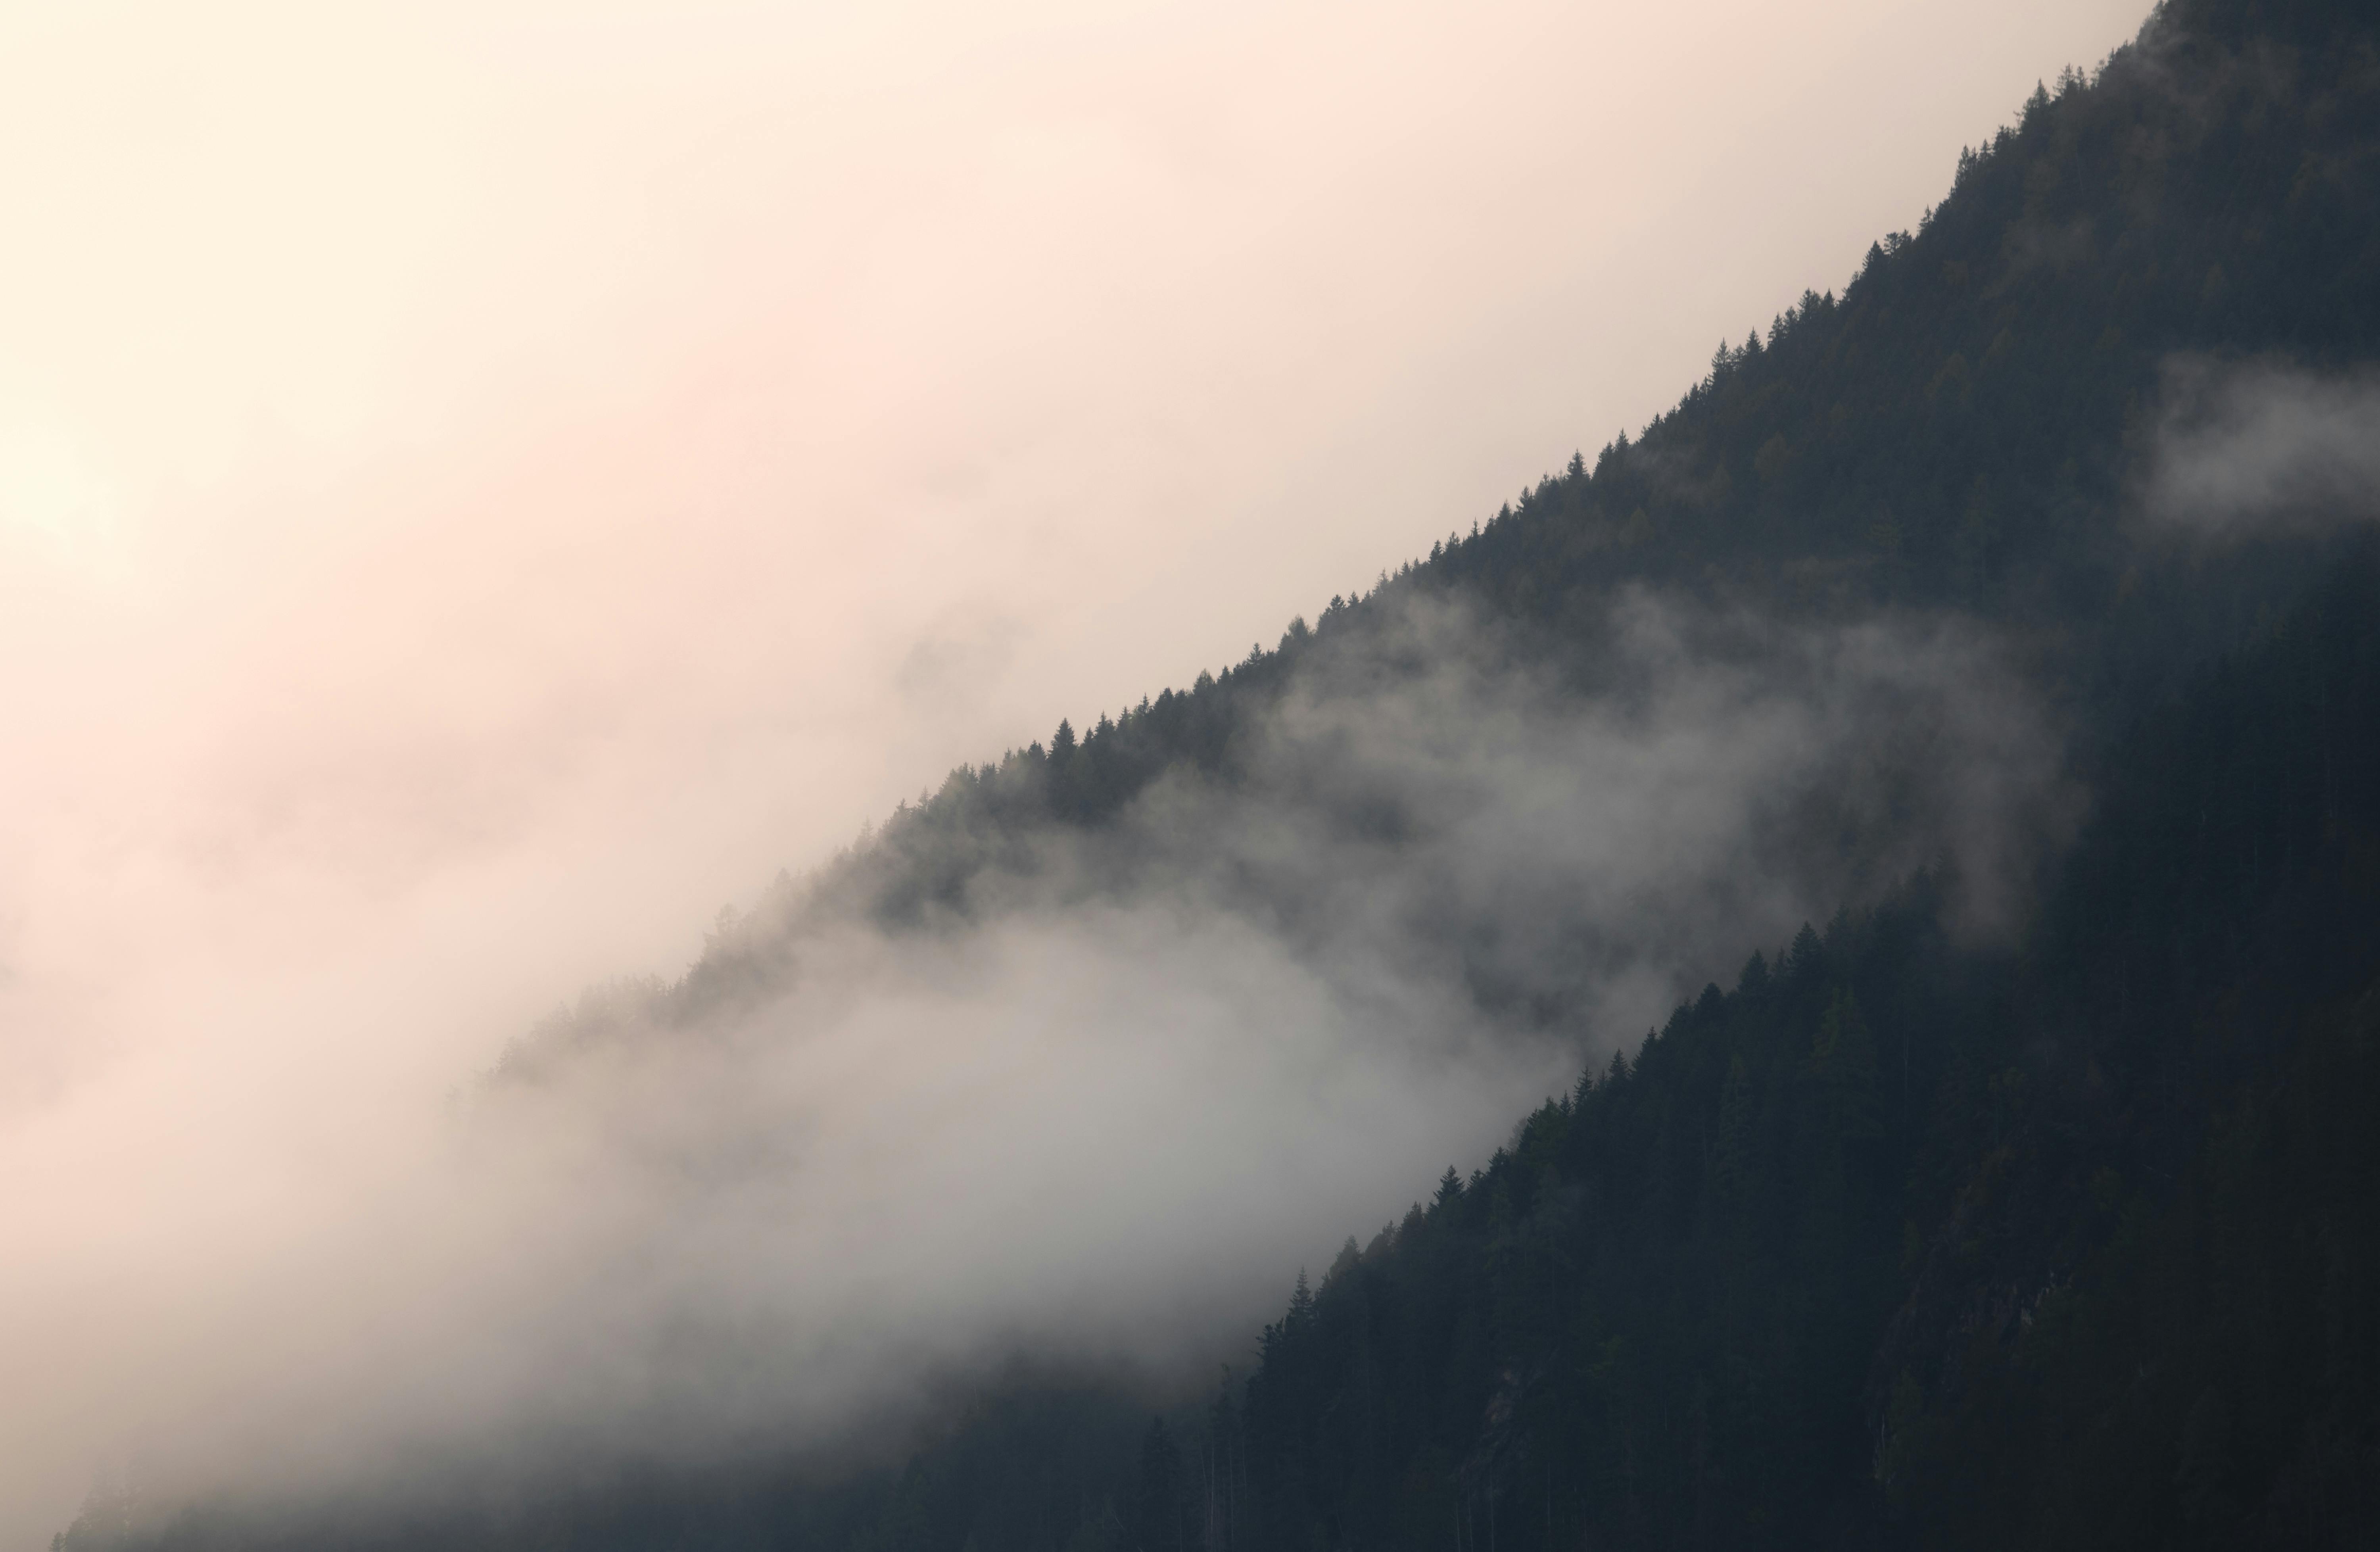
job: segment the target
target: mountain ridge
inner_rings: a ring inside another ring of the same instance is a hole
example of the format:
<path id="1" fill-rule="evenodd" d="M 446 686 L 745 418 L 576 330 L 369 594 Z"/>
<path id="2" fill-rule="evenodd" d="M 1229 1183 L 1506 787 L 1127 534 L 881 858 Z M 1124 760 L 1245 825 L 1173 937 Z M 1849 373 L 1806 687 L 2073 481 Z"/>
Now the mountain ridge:
<path id="1" fill-rule="evenodd" d="M 2083 673 L 2082 721 L 2109 703 L 2170 693 L 2180 673 L 2302 590 L 2322 567 L 2300 547 L 2233 544 L 2216 577 L 2181 539 L 2142 534 L 2141 456 L 2154 445 L 2175 364 L 2274 358 L 2313 372 L 2368 358 L 2380 339 L 2380 246 L 2352 174 L 2370 154 L 2379 66 L 2341 7 L 2165 5 L 2091 77 L 2070 70 L 1979 150 L 1962 153 L 1952 190 L 1917 230 L 1880 238 L 1840 297 L 1815 291 L 1741 346 L 1721 347 L 1710 373 L 1631 442 L 1624 433 L 1460 536 L 1383 576 L 1383 588 L 1293 623 L 1278 645 L 1115 715 L 948 776 L 930 797 L 891 817 L 873 847 L 821 870 L 824 891 L 843 894 L 873 867 L 886 875 L 868 909 L 895 918 L 964 892 L 945 863 L 885 859 L 916 846 L 916 832 L 1106 818 L 1172 765 L 1228 773 L 1235 728 L 1329 636 L 1364 629 L 1390 593 L 1441 591 L 1484 600 L 1488 612 L 1593 648 L 1611 590 L 1633 582 L 1794 615 L 1842 618 L 1892 606 L 1956 607 L 2034 639 L 2049 681 Z M 729 974 L 746 935 L 694 966 L 683 995 Z M 789 879 L 754 912 L 763 921 L 802 909 Z M 2287 179 L 2279 212 L 2239 205 L 2249 191 Z M 2213 124 L 2245 123 L 2198 165 Z M 2087 351 L 2051 359 L 2057 341 L 2087 335 Z M 2155 182 L 2155 203 L 2108 192 Z M 2286 244 L 2264 227 L 2291 222 Z"/>
<path id="2" fill-rule="evenodd" d="M 2356 7 L 2311 0 L 2170 0 L 2095 73 L 2069 73 L 1977 152 L 1917 231 L 1880 239 L 1841 296 L 1811 292 L 1651 422 L 1237 665 L 947 780 L 853 852 L 722 927 L 686 976 L 593 996 L 508 1052 L 493 1085 L 537 1088 L 598 1045 L 716 1025 L 806 974 L 820 931 L 854 920 L 890 933 L 956 933 L 1002 911 L 1126 890 L 1166 845 L 1216 854 L 1213 888 L 1273 921 L 1332 923 L 1346 899 L 1166 825 L 1183 814 L 1320 816 L 1333 864 L 1431 842 L 1428 787 L 1374 785 L 1323 708 L 1411 705 L 1462 639 L 1515 721 L 1736 682 L 1799 642 L 1912 619 L 1989 632 L 1991 652 L 1932 659 L 1900 700 L 1888 670 L 1922 636 L 1775 671 L 1796 705 L 1851 683 L 1845 738 L 1746 807 L 1748 827 L 1786 836 L 1762 866 L 1837 891 L 1786 946 L 1685 997 L 1640 1046 L 1601 1036 L 1600 1061 L 1478 1169 L 1341 1257 L 1264 1331 L 1255 1369 L 1200 1403 L 1147 1409 L 1101 1388 L 1023 1381 L 931 1425 L 908 1464 L 822 1488 L 783 1463 L 562 1492 L 531 1511 L 464 1507 L 429 1527 L 190 1515 L 128 1541 L 95 1509 L 60 1546 L 790 1546 L 849 1552 L 1232 1552 L 1334 1546 L 1544 1552 L 1577 1545 L 2367 1545 L 2380 1459 L 2380 1227 L 2348 1186 L 2375 1167 L 2356 1120 L 2380 1036 L 2380 564 L 2355 512 L 2310 529 L 2196 531 L 2165 518 L 2157 482 L 2206 388 L 2277 371 L 2317 393 L 2357 381 L 2380 353 L 2380 44 Z M 1559 931 L 1514 945 L 1512 917 L 1416 916 L 1468 996 L 1511 1024 L 1576 1038 L 1592 985 L 1635 952 Z M 1932 845 L 1972 804 L 1948 778 L 1995 743 L 2057 750 L 1974 855 L 2023 851 L 2023 903 L 1996 932 L 1961 928 L 1974 869 L 1887 843 L 1864 872 L 1840 862 L 1876 833 Z M 1965 726 L 1939 710 L 2003 681 L 2026 690 L 2028 714 Z M 1629 634 L 1638 597 L 1663 599 L 1687 677 Z M 1681 916 L 1741 899 L 1687 891 Z"/>

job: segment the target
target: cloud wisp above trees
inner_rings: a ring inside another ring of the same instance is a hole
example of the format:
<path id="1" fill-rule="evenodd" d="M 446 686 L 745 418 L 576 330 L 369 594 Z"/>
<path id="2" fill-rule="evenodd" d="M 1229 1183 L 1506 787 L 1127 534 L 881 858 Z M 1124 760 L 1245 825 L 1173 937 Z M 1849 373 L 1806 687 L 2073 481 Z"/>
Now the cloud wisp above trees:
<path id="1" fill-rule="evenodd" d="M 1396 1219 L 1449 1162 L 1479 1163 L 1507 1121 L 1806 919 L 1934 865 L 1963 891 L 1973 931 L 1993 933 L 2020 909 L 2027 868 L 2071 816 L 2055 736 L 1987 637 L 1944 621 L 1809 630 L 1625 596 L 1593 664 L 1545 662 L 1456 606 L 1387 593 L 1311 643 L 1228 782 L 1176 771 L 1098 828 L 1047 824 L 968 883 L 960 907 L 897 926 L 816 904 L 798 883 L 719 930 L 712 954 L 771 968 L 700 1004 L 633 984 L 592 994 L 449 1105 L 323 1153 L 305 1231 L 261 1261 L 225 1262 L 140 1387 L 152 1498 L 397 1489 L 589 1459 L 714 1460 L 754 1449 L 842 1449 L 873 1427 L 894 1438 L 923 1401 L 1013 1361 L 1176 1384 L 1234 1354 L 1300 1265 L 1319 1269 L 1342 1236 Z"/>

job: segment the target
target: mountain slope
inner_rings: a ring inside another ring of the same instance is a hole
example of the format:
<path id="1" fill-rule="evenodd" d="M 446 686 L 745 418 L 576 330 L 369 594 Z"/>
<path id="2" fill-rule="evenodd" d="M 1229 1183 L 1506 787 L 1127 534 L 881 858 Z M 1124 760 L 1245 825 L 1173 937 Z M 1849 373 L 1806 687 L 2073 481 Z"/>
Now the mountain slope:
<path id="1" fill-rule="evenodd" d="M 2119 793 L 2081 843 L 2038 928 L 2017 956 L 1963 954 L 1946 944 L 1926 883 L 1706 991 L 1637 1053 L 1529 1119 L 1490 1165 L 1341 1264 L 1272 1330 L 1246 1401 L 1263 1545 L 1442 1545 L 1450 1534 L 1522 1546 L 1810 1544 L 1902 1533 L 1927 1546 L 2358 1545 L 2380 1440 L 2380 1222 L 2370 1204 L 2369 1111 L 2380 1092 L 2380 571 L 2367 554 L 2252 650 L 2211 671 L 2180 703 L 2140 723 L 2116 760 Z"/>
<path id="2" fill-rule="evenodd" d="M 1851 621 L 1888 612 L 1954 613 L 2004 629 L 2030 676 L 2088 742 L 2114 710 L 2173 690 L 2192 665 L 2229 647 L 2321 574 L 2328 552 L 2299 533 L 2234 537 L 2219 562 L 2150 515 L 2159 450 L 2206 380 L 2239 363 L 2277 360 L 2314 374 L 2369 363 L 2380 343 L 2380 67 L 2369 25 L 2348 6 L 2265 6 L 2206 0 L 2167 6 L 2090 80 L 2071 73 L 1961 164 L 1953 189 L 1918 232 L 1883 238 L 1840 297 L 1818 294 L 1715 358 L 1711 374 L 1632 443 L 1624 436 L 1356 599 L 1214 676 L 951 778 L 820 880 L 785 885 L 673 994 L 679 1018 L 759 975 L 807 925 L 856 910 L 891 922 L 970 908 L 1002 873 L 1031 870 L 1037 836 L 1109 821 L 1170 771 L 1250 782 L 1267 719 L 1318 658 L 1333 655 L 1396 673 L 1411 600 L 1451 600 L 1496 622 L 1512 660 L 1556 663 L 1589 689 L 1611 654 L 1611 602 L 1632 588 L 1787 618 Z"/>
<path id="3" fill-rule="evenodd" d="M 1062 1373 L 999 1383 L 928 1423 L 905 1468 L 832 1473 L 779 1455 L 415 1498 L 195 1510 L 139 1531 L 101 1503 L 65 1546 L 773 1546 L 893 1552 L 1141 1552 L 1299 1547 L 2068 1543 L 2354 1545 L 2372 1517 L 2380 1230 L 2363 1199 L 2380 961 L 2380 588 L 2350 479 L 2245 498 L 2176 486 L 2181 456 L 2276 380 L 2301 396 L 2350 394 L 2380 352 L 2380 41 L 2353 6 L 2171 3 L 2095 77 L 2065 79 L 1976 154 L 1920 231 L 1882 240 L 1840 297 L 1811 294 L 1648 426 L 1223 673 L 950 779 L 847 856 L 722 928 L 686 978 L 595 997 L 516 1047 L 493 1086 L 538 1092 L 609 1047 L 704 1037 L 813 976 L 836 931 L 953 938 L 989 922 L 1187 888 L 1315 960 L 1454 986 L 1485 1024 L 1577 1041 L 1622 973 L 1767 950 L 1516 1129 L 1510 1147 L 1340 1260 L 1266 1332 L 1255 1371 L 1196 1405 Z M 1601 915 L 1559 803 L 1482 851 L 1478 814 L 1540 794 L 1395 746 L 1416 726 L 1455 750 L 1556 729 L 1531 770 L 1572 770 L 1688 701 L 1722 734 L 1655 775 L 1671 788 L 1792 709 L 1734 781 L 1727 844 L 1637 877 Z M 1385 895 L 1394 929 L 1349 954 L 1349 921 Z M 1792 937 L 1780 900 L 1833 924 Z"/>

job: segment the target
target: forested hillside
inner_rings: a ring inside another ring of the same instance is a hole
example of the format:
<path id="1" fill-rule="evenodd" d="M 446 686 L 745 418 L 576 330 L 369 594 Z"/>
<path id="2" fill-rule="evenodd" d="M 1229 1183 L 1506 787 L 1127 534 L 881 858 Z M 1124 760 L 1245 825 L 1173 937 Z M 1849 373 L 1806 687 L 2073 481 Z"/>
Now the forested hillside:
<path id="1" fill-rule="evenodd" d="M 1731 993 L 1712 987 L 1637 1051 L 1524 1122 L 1508 1150 L 1339 1265 L 1271 1330 L 1245 1408 L 1258 1543 L 1499 1546 L 1817 1544 L 1903 1532 L 1924 1546 L 2362 1545 L 2380 1452 L 2380 1222 L 2369 1115 L 2380 1063 L 2380 576 L 2367 556 L 2127 742 L 2107 806 L 2077 849 L 2036 933 L 2012 956 L 1966 956 L 1945 947 L 1927 884 L 1749 962 Z"/>
<path id="2" fill-rule="evenodd" d="M 1303 945 L 1339 942 L 1337 868 L 1422 855 L 1402 942 L 1427 943 L 1491 1021 L 1595 1049 L 1587 1073 L 1394 1223 L 1358 1231 L 1203 1396 L 1151 1395 L 1089 1375 L 1015 1370 L 932 1418 L 890 1468 L 771 1457 L 395 1499 L 197 1507 L 144 1528 L 97 1501 L 62 1547 L 755 1546 L 835 1552 L 1544 1552 L 1571 1547 L 2372 1546 L 2380 1533 L 2380 544 L 2356 473 L 2189 486 L 2181 450 L 2260 429 L 2266 462 L 2313 455 L 2258 394 L 2275 382 L 2358 403 L 2380 364 L 2380 29 L 2339 0 L 2171 0 L 2103 67 L 2047 85 L 1974 152 L 1920 228 L 1878 241 L 1855 277 L 1721 349 L 1674 408 L 1223 671 L 948 779 L 836 863 L 725 926 L 686 976 L 595 998 L 516 1045 L 489 1084 L 533 1088 L 608 1041 L 668 1039 L 791 984 L 831 924 L 950 934 L 1029 903 L 1123 896 L 1196 863 L 1200 887 Z M 1839 746 L 1757 794 L 1751 843 L 1668 910 L 1731 942 L 1732 987 L 1707 986 L 1638 1043 L 1588 1024 L 1613 967 L 1651 952 L 1571 911 L 1555 847 L 1510 875 L 1526 910 L 1476 908 L 1423 802 L 1370 780 L 1330 708 L 1406 707 L 1459 656 L 1474 683 L 1526 680 L 1517 720 L 1667 694 L 1642 645 L 1644 600 L 1730 683 L 1853 685 Z M 1329 835 L 1293 871 L 1205 826 L 1257 810 Z M 1754 886 L 1822 906 L 1781 943 L 1736 924 Z M 1971 776 L 2022 745 L 2033 762 L 1997 809 Z M 1913 654 L 1934 653 L 1920 689 L 1863 662 Z M 2022 718 L 1925 708 L 2021 698 Z"/>
<path id="3" fill-rule="evenodd" d="M 989 873 L 1032 867 L 1028 836 L 1047 826 L 1098 826 L 1172 770 L 1245 781 L 1254 731 L 1305 664 L 1333 647 L 1377 677 L 1410 673 L 1400 605 L 1448 597 L 1495 620 L 1501 653 L 1560 666 L 1585 691 L 1607 676 L 1611 600 L 1632 587 L 1790 618 L 1846 620 L 1945 611 L 2002 625 L 2087 743 L 2289 604 L 2328 563 L 2303 533 L 2233 532 L 2216 555 L 2143 516 L 2160 435 L 2205 409 L 2206 380 L 2239 363 L 2277 362 L 2316 374 L 2365 368 L 2380 346 L 2380 70 L 2368 21 L 2349 5 L 2171 4 L 2092 78 L 2071 71 L 1961 163 L 1952 189 L 1916 231 L 1881 238 L 1840 296 L 1812 291 L 1787 313 L 1715 353 L 1709 375 L 1633 442 L 1623 435 L 1419 558 L 1214 675 L 950 778 L 824 879 L 787 886 L 672 993 L 684 1015 L 762 967 L 804 917 L 859 908 L 897 922 L 970 906 Z"/>

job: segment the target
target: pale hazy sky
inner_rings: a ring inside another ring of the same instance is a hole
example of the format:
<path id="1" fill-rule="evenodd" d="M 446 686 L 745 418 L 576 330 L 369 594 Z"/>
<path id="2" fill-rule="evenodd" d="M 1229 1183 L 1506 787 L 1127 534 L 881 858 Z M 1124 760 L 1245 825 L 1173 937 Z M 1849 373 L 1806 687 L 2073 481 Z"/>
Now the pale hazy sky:
<path id="1" fill-rule="evenodd" d="M 479 0 L 468 5 L 10 6 L 0 19 L 0 1198 L 1 1545 L 43 1545 L 175 1346 L 376 1158 L 365 1140 L 467 1076 L 535 1013 L 598 976 L 682 966 L 717 908 L 810 863 L 942 772 L 1227 661 L 1674 399 L 1711 355 L 1810 288 L 1840 287 L 1874 236 L 1915 224 L 1956 161 L 2065 64 L 2092 64 L 2139 25 L 2141 0 L 1815 0 L 1804 6 L 886 5 L 860 7 Z"/>

